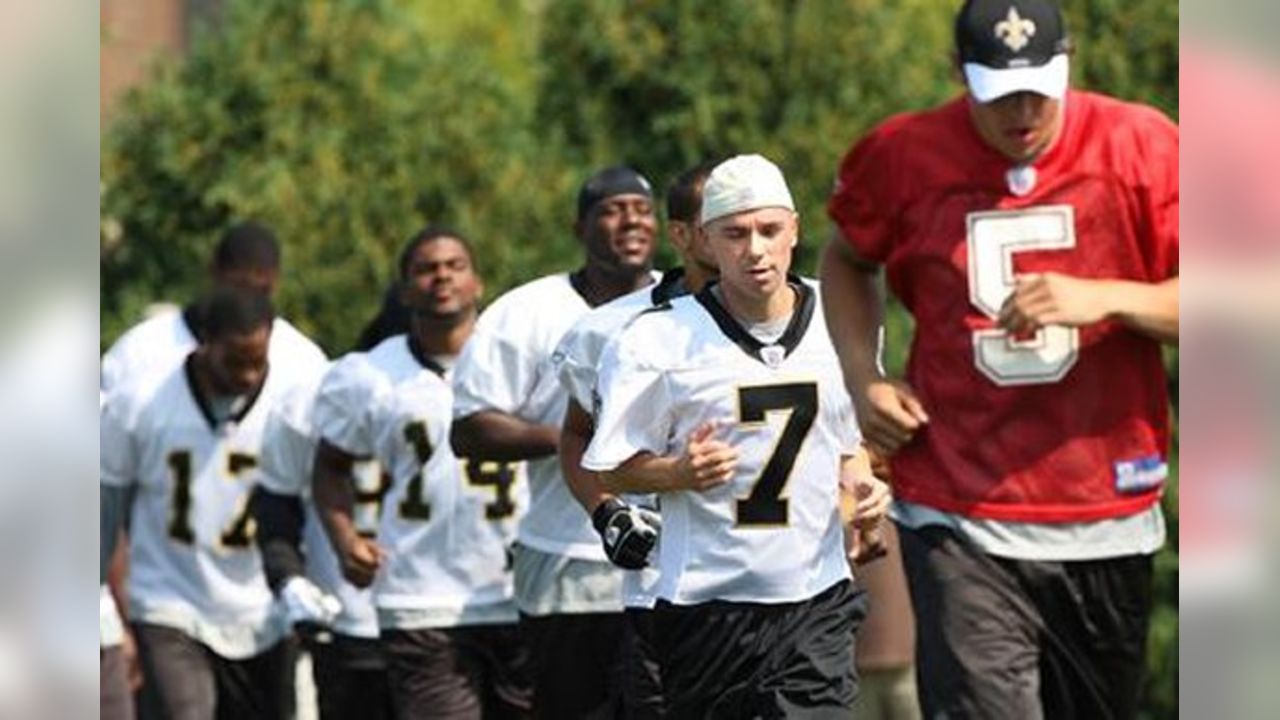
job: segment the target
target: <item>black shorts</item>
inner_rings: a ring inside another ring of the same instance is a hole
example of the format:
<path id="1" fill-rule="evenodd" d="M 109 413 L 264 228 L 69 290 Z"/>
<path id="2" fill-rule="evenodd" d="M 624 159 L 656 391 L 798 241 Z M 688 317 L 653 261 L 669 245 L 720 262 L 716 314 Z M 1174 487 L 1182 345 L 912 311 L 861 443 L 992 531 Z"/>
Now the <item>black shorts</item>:
<path id="1" fill-rule="evenodd" d="M 320 720 L 341 720 L 360 717 L 369 720 L 388 720 L 393 717 L 390 688 L 386 663 L 379 640 L 334 633 L 326 635 L 327 640 L 313 639 L 305 644 L 311 655 Z"/>
<path id="2" fill-rule="evenodd" d="M 649 609 L 625 608 L 625 624 L 622 653 L 624 668 L 622 691 L 622 719 L 627 720 L 651 720 L 664 717 L 660 665 L 654 640 L 653 611 Z"/>
<path id="3" fill-rule="evenodd" d="M 1147 631 L 1152 603 L 1152 557 L 1139 555 L 1092 561 L 1056 562 L 1015 560 L 988 555 L 946 527 L 928 526 L 918 529 L 900 528 L 900 541 L 916 618 L 918 687 L 925 717 L 974 718 L 1131 718 L 1136 715 L 1145 663 Z"/>
<path id="4" fill-rule="evenodd" d="M 529 652 L 515 624 L 433 629 L 405 630 L 382 629 L 381 640 L 388 666 L 393 705 L 398 718 L 498 719 L 531 717 L 532 693 L 528 676 Z"/>
<path id="5" fill-rule="evenodd" d="M 530 645 L 533 674 L 535 716 L 549 720 L 592 718 L 618 718 L 622 713 L 622 690 L 624 683 L 624 613 L 583 613 L 540 616 L 521 615 L 520 624 Z"/>
<path id="6" fill-rule="evenodd" d="M 716 601 L 681 607 L 661 600 L 653 614 L 668 718 L 849 718 L 858 693 L 854 662 L 854 633 L 867 612 L 867 595 L 846 579 L 805 602 L 774 604 Z"/>
<path id="7" fill-rule="evenodd" d="M 133 627 L 144 673 L 141 711 L 145 717 L 172 720 L 259 720 L 272 720 L 292 717 L 294 708 L 294 662 L 297 656 L 295 646 L 286 640 L 257 655 L 243 660 L 228 660 L 176 628 L 136 622 Z"/>

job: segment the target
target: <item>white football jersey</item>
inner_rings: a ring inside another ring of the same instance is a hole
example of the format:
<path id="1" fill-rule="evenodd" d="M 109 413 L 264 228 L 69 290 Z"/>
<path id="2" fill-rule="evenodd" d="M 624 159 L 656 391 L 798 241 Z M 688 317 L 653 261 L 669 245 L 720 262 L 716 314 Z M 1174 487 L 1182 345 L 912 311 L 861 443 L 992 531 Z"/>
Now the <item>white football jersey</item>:
<path id="1" fill-rule="evenodd" d="M 156 380 L 181 363 L 197 344 L 197 339 L 183 311 L 175 309 L 160 313 L 135 325 L 118 338 L 101 359 L 101 389 L 107 391 L 138 378 L 150 377 Z M 302 380 L 324 371 L 327 360 L 322 350 L 285 319 L 277 317 L 273 324 L 269 350 L 269 362 L 279 380 Z"/>
<path id="2" fill-rule="evenodd" d="M 562 388 L 578 405 L 589 413 L 594 411 L 598 365 L 606 345 L 640 312 L 684 294 L 683 270 L 677 269 L 666 272 L 657 284 L 630 293 L 591 310 L 579 319 L 560 341 L 552 357 L 554 368 Z M 651 608 L 655 600 L 653 593 L 658 577 L 657 567 L 650 566 L 638 571 L 624 571 L 622 583 L 623 604 L 627 607 Z M 651 495 L 628 495 L 624 498 L 630 503 L 656 509 L 656 499 Z"/>
<path id="3" fill-rule="evenodd" d="M 135 487 L 129 534 L 130 551 L 129 602 L 133 619 L 177 628 L 229 659 L 244 659 L 267 649 L 282 637 L 284 626 L 275 612 L 253 537 L 254 527 L 247 506 L 251 487 L 258 480 L 263 428 L 268 410 L 282 390 L 283 377 L 271 370 L 257 396 L 233 419 L 217 425 L 189 375 L 189 363 L 180 364 L 158 383 L 144 379 L 128 384 L 109 395 L 101 421 L 100 448 L 101 481 L 107 485 Z"/>
<path id="4" fill-rule="evenodd" d="M 297 384 L 288 390 L 269 412 L 264 431 L 260 484 L 273 493 L 302 498 L 305 511 L 302 541 L 307 577 L 319 587 L 340 600 L 343 609 L 333 623 L 334 630 L 347 635 L 366 638 L 377 638 L 378 628 L 371 590 L 357 588 L 344 580 L 338 561 L 310 498 L 312 470 L 317 439 L 310 422 L 319 377 L 311 381 Z M 381 472 L 375 461 L 358 462 L 355 516 L 358 530 L 371 535 L 376 534 L 376 510 L 367 512 L 368 504 L 379 505 L 384 491 Z"/>
<path id="5" fill-rule="evenodd" d="M 561 427 L 567 406 L 567 397 L 559 382 L 553 360 L 555 348 L 563 336 L 591 307 L 573 285 L 568 274 L 560 273 L 542 278 L 513 289 L 500 297 L 481 315 L 475 332 L 466 345 L 453 373 L 454 419 L 486 410 L 498 410 L 537 424 Z M 556 455 L 527 462 L 530 502 L 518 528 L 519 543 L 543 552 L 607 563 L 598 537 L 586 515 L 571 494 L 563 478 Z"/>
<path id="6" fill-rule="evenodd" d="M 691 432 L 705 421 L 717 421 L 716 437 L 739 449 L 738 467 L 730 483 L 704 492 L 683 491 L 661 494 L 662 531 L 657 596 L 681 605 L 717 600 L 773 603 L 802 601 L 849 577 L 838 511 L 839 475 L 842 458 L 856 454 L 860 440 L 854 415 L 814 288 L 800 283 L 796 312 L 777 343 L 763 345 L 729 315 L 708 289 L 639 315 L 606 350 L 600 364 L 600 408 L 595 436 L 582 465 L 594 471 L 612 470 L 639 452 L 678 456 Z"/>
<path id="7" fill-rule="evenodd" d="M 454 398 L 442 367 L 413 350 L 406 334 L 389 338 L 368 352 L 346 356 L 327 374 L 317 398 L 315 420 L 322 438 L 352 454 L 371 453 L 391 476 L 391 486 L 384 499 L 378 531 L 378 542 L 388 550 L 388 560 L 375 582 L 374 597 L 382 626 L 406 629 L 514 622 L 517 617 L 512 596 L 512 581 L 506 549 L 514 537 L 518 514 L 528 503 L 527 489 L 516 464 L 462 462 L 454 456 L 448 440 Z"/>

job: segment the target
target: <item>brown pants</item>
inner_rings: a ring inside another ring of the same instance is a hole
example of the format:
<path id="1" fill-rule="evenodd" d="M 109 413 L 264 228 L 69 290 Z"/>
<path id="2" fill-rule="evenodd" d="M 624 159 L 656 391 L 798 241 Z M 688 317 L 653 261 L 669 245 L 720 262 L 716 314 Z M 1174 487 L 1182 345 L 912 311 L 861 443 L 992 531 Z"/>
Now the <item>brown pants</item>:
<path id="1" fill-rule="evenodd" d="M 292 717 L 294 706 L 293 665 L 296 652 L 290 643 L 282 642 L 270 649 L 245 660 L 228 660 L 177 629 L 137 622 L 134 632 L 143 666 L 144 682 L 142 704 L 144 717 L 170 720 L 273 720 Z"/>
<path id="2" fill-rule="evenodd" d="M 387 661 L 393 705 L 397 719 L 491 720 L 520 719 L 530 717 L 532 692 L 528 678 L 528 651 L 515 625 L 482 625 L 457 628 L 406 630 L 382 629 L 381 640 Z"/>
<path id="3" fill-rule="evenodd" d="M 134 720 L 134 707 L 132 693 L 128 686 L 127 668 L 122 647 L 116 646 L 100 648 L 100 719 L 105 720 Z"/>
<path id="4" fill-rule="evenodd" d="M 918 688 L 924 717 L 972 718 L 1021 720 L 1040 718 L 1135 718 L 1145 664 L 1147 630 L 1152 602 L 1152 557 L 1135 555 L 1095 561 L 1057 562 L 1015 560 L 988 555 L 941 525 L 916 529 L 900 528 L 900 540 L 917 622 Z"/>

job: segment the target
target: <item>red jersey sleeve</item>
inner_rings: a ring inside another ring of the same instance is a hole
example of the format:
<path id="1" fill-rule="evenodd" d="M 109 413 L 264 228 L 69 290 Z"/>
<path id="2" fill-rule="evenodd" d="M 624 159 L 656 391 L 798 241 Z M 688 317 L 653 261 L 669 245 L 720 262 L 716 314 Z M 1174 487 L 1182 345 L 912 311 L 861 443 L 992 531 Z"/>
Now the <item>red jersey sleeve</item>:
<path id="1" fill-rule="evenodd" d="M 1151 279 L 1158 282 L 1179 275 L 1179 133 L 1177 125 L 1154 108 L 1137 105 L 1126 105 L 1137 119 L 1129 124 L 1131 134 L 1126 144 L 1135 149 L 1133 171 L 1137 176 L 1134 181 L 1142 191 L 1145 206 L 1147 237 L 1142 238 Z"/>
<path id="2" fill-rule="evenodd" d="M 854 145 L 842 160 L 838 170 L 834 188 L 828 200 L 827 209 L 829 216 L 858 255 L 867 260 L 883 264 L 891 251 L 893 243 L 893 208 L 898 204 L 890 202 L 888 190 L 890 166 L 885 127 L 874 130 Z"/>
<path id="3" fill-rule="evenodd" d="M 1150 135 L 1152 157 L 1148 166 L 1152 172 L 1150 180 L 1150 198 L 1153 233 L 1154 269 L 1160 279 L 1166 279 L 1179 275 L 1179 136 L 1178 127 L 1162 115 L 1153 112 L 1156 116 Z"/>

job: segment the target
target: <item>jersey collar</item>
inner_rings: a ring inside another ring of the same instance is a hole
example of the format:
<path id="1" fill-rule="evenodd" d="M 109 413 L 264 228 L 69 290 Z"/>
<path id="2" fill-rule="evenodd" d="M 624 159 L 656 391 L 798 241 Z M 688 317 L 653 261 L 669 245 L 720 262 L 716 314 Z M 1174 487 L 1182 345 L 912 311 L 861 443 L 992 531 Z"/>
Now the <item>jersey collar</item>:
<path id="1" fill-rule="evenodd" d="M 423 368 L 435 373 L 442 378 L 445 377 L 446 369 L 432 357 L 425 352 L 415 338 L 410 332 L 406 334 L 408 349 L 411 354 Z"/>
<path id="2" fill-rule="evenodd" d="M 194 366 L 195 350 L 186 356 L 183 367 L 185 379 L 192 397 L 199 411 L 211 429 L 216 431 L 219 425 L 213 412 L 210 400 L 203 394 L 196 380 Z M 259 384 L 250 394 L 242 408 L 228 419 L 237 425 L 245 418 L 254 407 L 266 384 L 267 380 L 265 375 L 263 379 Z"/>
<path id="3" fill-rule="evenodd" d="M 688 288 L 684 282 L 685 272 L 681 266 L 664 272 L 659 282 L 655 284 L 651 292 L 651 304 L 657 306 L 688 293 Z"/>
<path id="4" fill-rule="evenodd" d="M 778 363 L 769 363 L 765 357 L 765 347 L 782 347 L 784 360 L 794 351 L 806 333 L 814 313 L 815 299 L 813 290 L 796 276 L 788 274 L 788 283 L 797 293 L 797 302 L 792 318 L 783 334 L 775 344 L 767 345 L 749 333 L 715 297 L 711 291 L 716 282 L 710 283 L 694 297 L 706 309 L 723 333 L 750 357 L 774 368 Z"/>

